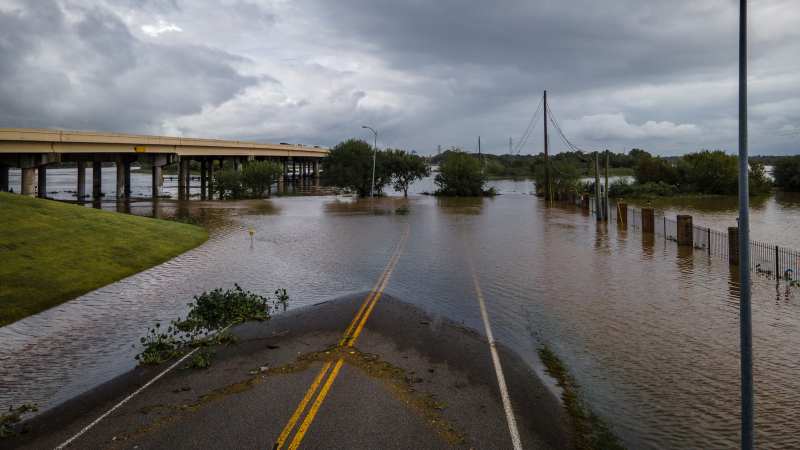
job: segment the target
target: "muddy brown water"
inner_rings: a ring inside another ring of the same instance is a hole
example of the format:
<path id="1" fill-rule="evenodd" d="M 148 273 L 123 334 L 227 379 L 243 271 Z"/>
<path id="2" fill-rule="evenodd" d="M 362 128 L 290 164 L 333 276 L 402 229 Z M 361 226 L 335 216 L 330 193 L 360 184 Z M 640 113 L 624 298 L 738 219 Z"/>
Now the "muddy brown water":
<path id="1" fill-rule="evenodd" d="M 48 408 L 131 368 L 138 338 L 156 321 L 169 321 L 184 313 L 192 296 L 205 290 L 237 284 L 264 293 L 287 288 L 294 308 L 372 288 L 405 226 L 410 224 L 410 237 L 386 291 L 438 317 L 446 317 L 478 330 L 483 330 L 468 264 L 474 262 L 497 339 L 510 346 L 541 374 L 535 349 L 544 342 L 561 356 L 577 379 L 586 401 L 631 448 L 732 448 L 738 443 L 738 280 L 724 261 L 634 232 L 597 224 L 593 218 L 571 207 L 547 207 L 533 195 L 531 182 L 494 181 L 502 195 L 492 199 L 441 199 L 416 195 L 407 201 L 396 197 L 372 201 L 340 196 L 302 196 L 238 202 L 150 200 L 132 201 L 121 208 L 135 214 L 190 217 L 208 226 L 211 237 L 207 243 L 168 262 L 11 325 L 0 329 L 0 407 L 31 401 Z M 800 447 L 800 294 L 765 278 L 754 278 L 753 303 L 757 445 L 761 448 Z M 798 202 L 774 197 L 753 210 L 754 235 L 762 223 L 787 246 L 800 247 L 783 220 L 797 220 Z M 735 210 L 693 206 L 696 216 L 713 223 L 735 217 Z M 431 180 L 425 180 L 415 190 L 432 190 Z M 118 209 L 114 202 L 105 202 L 103 208 Z M 247 229 L 256 230 L 252 242 Z M 687 205 L 665 205 L 677 210 Z M 405 205 L 409 214 L 396 211 Z"/>

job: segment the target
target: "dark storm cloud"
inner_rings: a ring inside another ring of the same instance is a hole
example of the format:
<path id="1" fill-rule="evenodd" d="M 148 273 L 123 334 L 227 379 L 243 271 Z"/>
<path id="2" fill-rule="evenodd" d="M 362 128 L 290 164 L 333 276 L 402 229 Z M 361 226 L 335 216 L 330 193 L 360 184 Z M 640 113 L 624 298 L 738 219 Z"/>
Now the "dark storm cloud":
<path id="1" fill-rule="evenodd" d="M 299 0 L 290 2 L 263 0 L 52 0 L 46 1 L 0 0 L 0 126 L 42 126 L 210 136 L 327 144 L 360 134 L 364 122 L 380 129 L 381 144 L 433 152 L 438 144 L 473 149 L 479 133 L 488 151 L 506 151 L 509 136 L 519 139 L 545 88 L 556 116 L 569 137 L 582 147 L 622 150 L 639 147 L 667 154 L 707 148 L 736 149 L 737 2 L 730 0 L 678 0 L 671 2 L 628 0 L 589 1 L 517 0 L 486 2 L 476 0 L 402 1 L 378 0 Z M 800 9 L 794 0 L 754 0 L 751 10 L 751 147 L 762 153 L 795 151 L 796 139 L 784 132 L 800 128 L 800 27 Z M 541 151 L 541 125 L 522 152 Z"/>
<path id="2" fill-rule="evenodd" d="M 260 82 L 258 77 L 241 75 L 235 65 L 247 62 L 245 58 L 201 45 L 167 45 L 154 42 L 145 42 L 135 37 L 116 13 L 102 6 L 84 7 L 72 6 L 66 11 L 59 3 L 40 1 L 7 11 L 0 11 L 0 73 L 5 81 L 0 86 L 0 126 L 27 127 L 51 127 L 131 131 L 136 132 L 153 131 L 164 117 L 200 112 L 205 105 L 213 106 L 230 99 L 247 87 Z"/>

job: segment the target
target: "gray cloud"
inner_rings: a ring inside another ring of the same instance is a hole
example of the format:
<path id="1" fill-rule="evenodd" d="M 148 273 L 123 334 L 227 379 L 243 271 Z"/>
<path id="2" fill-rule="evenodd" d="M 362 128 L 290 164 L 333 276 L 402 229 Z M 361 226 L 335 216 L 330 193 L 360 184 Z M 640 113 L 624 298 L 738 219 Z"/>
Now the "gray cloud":
<path id="1" fill-rule="evenodd" d="M 4 82 L 0 88 L 0 125 L 5 126 L 73 128 L 141 132 L 158 132 L 163 118 L 200 112 L 204 107 L 218 105 L 232 98 L 247 87 L 259 83 L 259 77 L 242 74 L 235 66 L 249 62 L 246 58 L 199 44 L 165 44 L 143 41 L 136 37 L 115 12 L 99 5 L 85 7 L 41 1 L 6 11 L 0 11 L 0 52 Z"/>
<path id="2" fill-rule="evenodd" d="M 622 150 L 640 146 L 662 153 L 678 153 L 704 148 L 736 149 L 737 7 L 733 0 L 681 0 L 669 3 L 628 0 L 552 2 L 510 1 L 493 4 L 477 1 L 400 2 L 385 0 L 299 0 L 295 2 L 224 0 L 217 2 L 170 0 L 65 0 L 33 4 L 19 1 L 7 7 L 0 1 L 0 71 L 0 126 L 41 126 L 102 129 L 328 144 L 361 133 L 361 123 L 379 127 L 382 144 L 432 152 L 438 144 L 473 148 L 479 133 L 489 151 L 506 151 L 509 136 L 520 137 L 544 89 L 548 89 L 551 106 L 569 137 L 583 147 Z M 800 129 L 800 61 L 795 56 L 800 50 L 800 10 L 793 0 L 758 0 L 751 7 L 751 139 L 753 150 L 762 153 L 795 153 L 798 136 L 787 135 L 786 130 Z M 523 153 L 541 151 L 541 136 L 533 135 Z"/>

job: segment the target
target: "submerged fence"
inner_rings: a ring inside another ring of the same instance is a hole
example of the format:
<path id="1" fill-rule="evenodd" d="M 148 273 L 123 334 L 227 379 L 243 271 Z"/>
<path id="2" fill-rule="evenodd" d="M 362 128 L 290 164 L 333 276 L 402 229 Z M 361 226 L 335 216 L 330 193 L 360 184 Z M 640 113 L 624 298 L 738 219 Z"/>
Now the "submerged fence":
<path id="1" fill-rule="evenodd" d="M 637 209 L 622 203 L 604 205 L 601 200 L 603 220 L 614 222 L 629 229 L 662 237 L 666 241 L 673 241 L 682 246 L 690 246 L 711 256 L 726 260 L 732 265 L 738 265 L 738 227 L 729 227 L 726 232 L 693 224 L 691 215 L 679 215 L 672 219 L 663 214 L 657 214 L 653 208 L 645 208 Z M 751 256 L 750 269 L 762 275 L 778 280 L 783 279 L 797 284 L 796 278 L 800 277 L 800 251 L 760 241 L 751 240 L 749 244 Z M 598 214 L 593 196 L 576 196 L 573 202 L 592 214 Z"/>

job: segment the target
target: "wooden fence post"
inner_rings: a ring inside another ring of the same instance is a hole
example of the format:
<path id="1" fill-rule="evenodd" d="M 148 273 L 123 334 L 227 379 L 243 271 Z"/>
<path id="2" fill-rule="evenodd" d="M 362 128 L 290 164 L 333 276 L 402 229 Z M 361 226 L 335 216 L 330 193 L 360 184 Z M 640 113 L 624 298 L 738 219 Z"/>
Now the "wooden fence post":
<path id="1" fill-rule="evenodd" d="M 730 265 L 738 266 L 739 260 L 738 237 L 738 227 L 729 227 L 728 230 L 729 260 Z"/>
<path id="2" fill-rule="evenodd" d="M 693 233 L 692 216 L 688 215 L 677 215 L 677 239 L 678 245 L 693 246 Z"/>
<path id="3" fill-rule="evenodd" d="M 654 208 L 642 208 L 641 212 L 642 220 L 642 231 L 645 233 L 654 233 Z"/>

